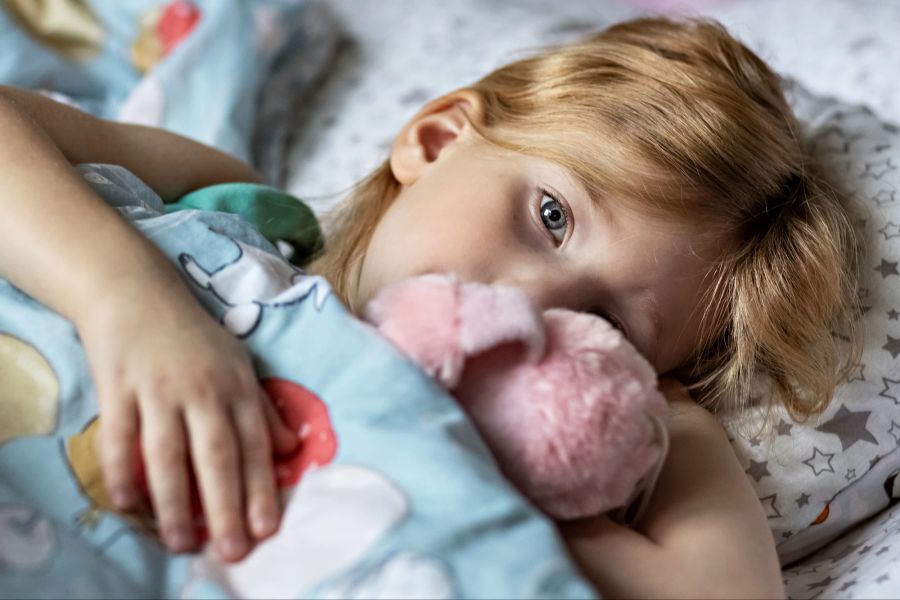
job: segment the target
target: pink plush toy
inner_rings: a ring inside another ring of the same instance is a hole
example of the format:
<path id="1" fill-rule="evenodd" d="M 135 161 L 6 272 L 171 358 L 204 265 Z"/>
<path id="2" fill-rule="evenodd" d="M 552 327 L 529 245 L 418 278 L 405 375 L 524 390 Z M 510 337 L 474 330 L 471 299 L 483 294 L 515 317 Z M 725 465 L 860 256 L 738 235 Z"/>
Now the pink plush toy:
<path id="1" fill-rule="evenodd" d="M 444 275 L 426 275 L 387 286 L 366 308 L 366 317 L 391 341 L 457 398 L 482 434 L 508 478 L 543 511 L 558 519 L 571 519 L 629 506 L 642 491 L 644 506 L 666 451 L 667 404 L 658 390 L 655 370 L 614 327 L 600 317 L 558 309 L 539 312 L 524 292 L 515 288 L 461 282 Z"/>

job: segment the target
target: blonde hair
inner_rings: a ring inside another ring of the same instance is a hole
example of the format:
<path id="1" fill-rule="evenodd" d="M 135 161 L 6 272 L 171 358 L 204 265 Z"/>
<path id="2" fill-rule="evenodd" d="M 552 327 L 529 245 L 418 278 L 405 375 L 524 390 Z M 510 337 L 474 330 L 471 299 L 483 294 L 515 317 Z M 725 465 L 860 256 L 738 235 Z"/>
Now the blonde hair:
<path id="1" fill-rule="evenodd" d="M 781 402 L 796 419 L 822 411 L 857 355 L 857 244 L 846 196 L 830 185 L 801 143 L 798 124 L 785 101 L 778 78 L 763 61 L 712 20 L 647 18 L 620 23 L 579 42 L 550 48 L 495 70 L 470 87 L 483 101 L 483 118 L 471 124 L 484 139 L 500 147 L 552 160 L 572 170 L 595 198 L 611 198 L 650 211 L 705 224 L 710 234 L 728 241 L 708 276 L 707 294 L 698 308 L 704 338 L 686 375 L 698 401 L 711 409 L 736 408 L 749 401 L 751 381 L 760 368 L 771 377 L 773 402 Z M 346 296 L 375 226 L 400 189 L 387 161 L 362 182 L 334 218 L 334 232 L 326 252 L 311 268 L 331 278 L 338 293 Z M 843 328 L 846 348 L 832 335 L 835 327 Z"/>

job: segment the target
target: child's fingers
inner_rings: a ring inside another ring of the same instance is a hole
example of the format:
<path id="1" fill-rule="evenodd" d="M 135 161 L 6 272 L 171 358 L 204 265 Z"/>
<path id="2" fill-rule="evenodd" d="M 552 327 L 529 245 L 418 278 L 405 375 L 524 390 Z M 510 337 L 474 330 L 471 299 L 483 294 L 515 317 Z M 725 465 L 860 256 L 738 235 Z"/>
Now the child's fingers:
<path id="1" fill-rule="evenodd" d="M 253 536 L 259 540 L 273 534 L 277 527 L 279 518 L 279 508 L 268 428 L 261 403 L 251 403 L 243 402 L 234 407 L 234 418 L 239 437 L 242 457 L 241 461 L 247 500 L 246 506 L 247 518 Z"/>
<path id="2" fill-rule="evenodd" d="M 263 414 L 265 418 L 271 442 L 272 448 L 276 454 L 283 455 L 289 454 L 293 452 L 297 449 L 299 442 L 298 433 L 286 425 L 278 414 L 273 402 L 264 391 L 260 390 L 261 397 L 260 401 L 263 408 Z"/>
<path id="3" fill-rule="evenodd" d="M 202 403 L 188 409 L 185 416 L 189 433 L 190 447 L 204 511 L 212 539 L 220 558 L 225 561 L 235 561 L 243 557 L 249 549 L 244 526 L 241 467 L 234 434 L 234 427 L 230 413 L 223 412 L 219 406 L 211 403 Z"/>
<path id="4" fill-rule="evenodd" d="M 103 408 L 103 416 L 99 424 L 100 444 L 99 453 L 105 482 L 110 498 L 117 509 L 126 510 L 134 508 L 137 503 L 138 496 L 135 486 L 134 460 L 136 450 L 135 446 L 138 430 L 138 419 L 134 398 L 129 396 L 125 398 L 105 398 L 101 401 Z"/>
<path id="5" fill-rule="evenodd" d="M 187 454 L 181 415 L 178 409 L 159 403 L 153 411 L 143 411 L 141 439 L 145 466 L 152 500 L 162 537 L 169 549 L 175 552 L 186 552 L 195 546 L 193 525 L 190 504 Z"/>

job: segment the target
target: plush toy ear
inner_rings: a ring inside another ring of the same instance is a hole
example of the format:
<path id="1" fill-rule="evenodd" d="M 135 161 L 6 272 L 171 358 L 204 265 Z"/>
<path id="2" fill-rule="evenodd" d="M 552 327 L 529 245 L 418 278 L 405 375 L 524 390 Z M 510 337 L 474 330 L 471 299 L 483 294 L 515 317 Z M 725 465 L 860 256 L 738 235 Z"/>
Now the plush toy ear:
<path id="1" fill-rule="evenodd" d="M 502 346 L 522 345 L 525 360 L 534 361 L 542 356 L 545 342 L 542 316 L 524 291 L 513 288 L 471 283 L 461 283 L 450 275 L 425 275 L 396 283 L 382 289 L 365 309 L 365 317 L 378 328 L 381 333 L 430 375 L 434 376 L 447 390 L 456 388 L 468 360 Z"/>
<path id="2" fill-rule="evenodd" d="M 364 315 L 367 321 L 376 326 L 381 334 L 426 372 L 446 387 L 451 383 L 455 385 L 463 366 L 463 354 L 459 347 L 457 329 L 457 314 L 459 305 L 456 279 L 443 275 L 427 275 L 401 281 L 385 287 L 366 305 Z"/>
<path id="3" fill-rule="evenodd" d="M 526 362 L 535 362 L 543 356 L 546 342 L 542 315 L 526 293 L 517 288 L 479 284 L 465 284 L 460 287 L 459 332 L 460 346 L 467 358 L 510 344 L 522 345 Z"/>

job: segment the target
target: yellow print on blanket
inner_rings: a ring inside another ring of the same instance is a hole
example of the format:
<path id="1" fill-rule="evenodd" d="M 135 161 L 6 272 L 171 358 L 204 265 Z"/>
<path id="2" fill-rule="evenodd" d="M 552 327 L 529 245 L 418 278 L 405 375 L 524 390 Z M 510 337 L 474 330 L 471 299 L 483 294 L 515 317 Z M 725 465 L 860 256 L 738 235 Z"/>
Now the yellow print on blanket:
<path id="1" fill-rule="evenodd" d="M 0 444 L 19 437 L 51 434 L 55 428 L 57 419 L 59 400 L 59 382 L 51 366 L 42 354 L 30 344 L 12 335 L 0 333 Z"/>

